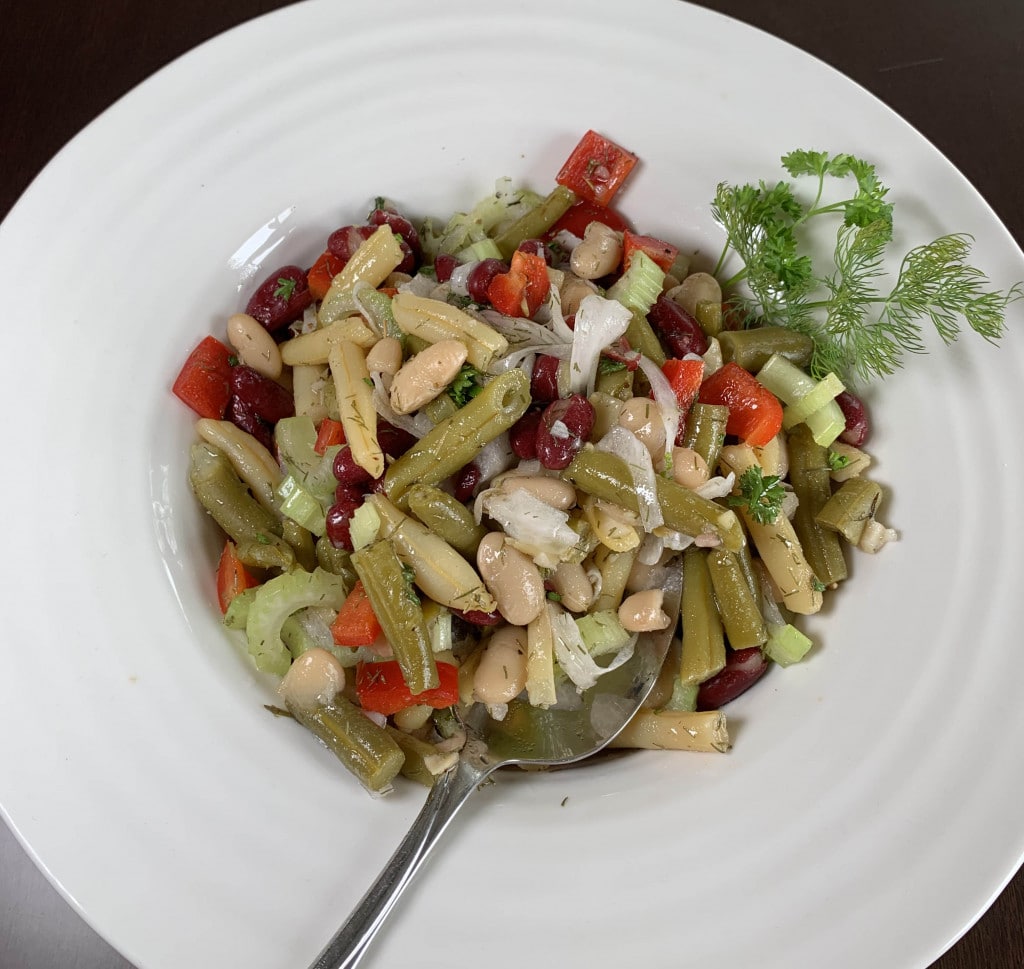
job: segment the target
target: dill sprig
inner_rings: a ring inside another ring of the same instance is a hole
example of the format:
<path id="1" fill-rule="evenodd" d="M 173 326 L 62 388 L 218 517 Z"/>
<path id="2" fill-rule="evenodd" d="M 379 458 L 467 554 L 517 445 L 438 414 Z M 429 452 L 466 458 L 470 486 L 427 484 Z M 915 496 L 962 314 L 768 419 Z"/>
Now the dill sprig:
<path id="1" fill-rule="evenodd" d="M 925 351 L 922 321 L 929 320 L 947 345 L 958 339 L 963 322 L 992 343 L 1003 335 L 1007 305 L 1024 297 L 1024 283 L 1017 283 L 1005 292 L 993 290 L 984 272 L 968 264 L 973 238 L 965 234 L 948 234 L 911 250 L 903 259 L 895 281 L 887 290 L 882 284 L 888 248 L 893 239 L 892 204 L 886 200 L 889 190 L 879 181 L 874 165 L 850 155 L 797 150 L 781 158 L 782 166 L 791 176 L 817 178 L 817 190 L 810 205 L 800 201 L 789 182 L 731 185 L 721 182 L 712 205 L 713 215 L 726 231 L 727 241 L 717 272 L 731 248 L 743 261 L 743 268 L 723 285 L 728 288 L 743 282 L 751 295 L 738 301 L 745 318 L 789 326 L 812 337 L 815 345 L 809 371 L 818 379 L 831 371 L 848 381 L 867 381 L 892 374 L 903 365 L 905 354 Z M 801 236 L 808 222 L 826 216 L 840 217 L 831 268 L 818 272 Z M 829 178 L 852 179 L 857 187 L 850 197 L 834 202 L 821 202 Z"/>

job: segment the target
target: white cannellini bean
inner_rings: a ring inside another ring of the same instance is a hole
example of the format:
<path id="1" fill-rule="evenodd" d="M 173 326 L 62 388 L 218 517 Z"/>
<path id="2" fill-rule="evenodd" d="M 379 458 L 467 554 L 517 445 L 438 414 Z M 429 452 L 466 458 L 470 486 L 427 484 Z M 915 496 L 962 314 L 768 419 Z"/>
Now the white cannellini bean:
<path id="1" fill-rule="evenodd" d="M 526 684 L 527 644 L 527 630 L 519 626 L 503 626 L 492 635 L 484 647 L 473 678 L 474 697 L 485 704 L 506 704 L 521 693 Z"/>
<path id="2" fill-rule="evenodd" d="M 240 362 L 261 374 L 276 380 L 282 372 L 282 360 L 280 351 L 276 342 L 269 332 L 253 317 L 243 313 L 236 313 L 227 320 L 227 333 L 228 341 L 236 351 Z"/>
<path id="3" fill-rule="evenodd" d="M 376 372 L 394 376 L 402 366 L 403 354 L 401 343 L 395 337 L 383 337 L 367 353 L 367 367 L 371 374 Z"/>
<path id="4" fill-rule="evenodd" d="M 577 276 L 589 280 L 598 279 L 610 273 L 617 268 L 622 259 L 623 252 L 622 235 L 601 222 L 594 221 L 587 226 L 582 242 L 576 246 L 570 258 L 570 267 Z"/>
<path id="5" fill-rule="evenodd" d="M 391 405 L 398 414 L 410 414 L 437 397 L 458 374 L 468 355 L 467 346 L 461 340 L 443 340 L 426 348 L 404 364 L 394 377 L 390 394 Z"/>
<path id="6" fill-rule="evenodd" d="M 631 632 L 646 632 L 664 629 L 670 624 L 670 618 L 662 609 L 664 594 L 662 589 L 650 589 L 632 594 L 621 603 L 618 612 L 619 619 L 625 629 Z"/>
<path id="7" fill-rule="evenodd" d="M 561 598 L 561 605 L 571 612 L 585 612 L 594 600 L 594 589 L 586 570 L 581 563 L 569 562 L 560 562 L 549 579 L 552 588 Z"/>
<path id="8" fill-rule="evenodd" d="M 563 282 L 559 285 L 559 292 L 562 314 L 567 317 L 576 313 L 582 300 L 587 296 L 597 293 L 597 285 L 572 273 L 564 274 Z"/>
<path id="9" fill-rule="evenodd" d="M 576 504 L 577 496 L 574 486 L 560 478 L 538 475 L 523 475 L 511 474 L 501 478 L 500 489 L 508 494 L 521 489 L 529 493 L 551 507 L 564 511 L 572 508 Z"/>
<path id="10" fill-rule="evenodd" d="M 325 649 L 317 647 L 303 653 L 292 664 L 278 686 L 278 692 L 289 706 L 294 706 L 306 711 L 312 711 L 318 706 L 329 702 L 345 687 L 345 671 L 336 657 Z"/>
<path id="11" fill-rule="evenodd" d="M 697 304 L 701 302 L 714 302 L 721 303 L 722 299 L 721 287 L 715 277 L 705 272 L 697 272 L 686 277 L 679 286 L 672 289 L 666 295 L 692 315 L 696 315 Z"/>
<path id="12" fill-rule="evenodd" d="M 487 589 L 495 599 L 499 612 L 511 624 L 525 626 L 539 615 L 544 606 L 546 595 L 542 576 L 538 568 L 532 560 L 508 543 L 504 534 L 500 532 L 491 532 L 482 539 L 478 547 L 477 556 L 478 569 Z"/>
<path id="13" fill-rule="evenodd" d="M 665 452 L 665 426 L 661 411 L 657 403 L 648 398 L 634 397 L 624 403 L 620 411 L 618 419 L 619 425 L 634 433 L 656 461 L 660 461 Z"/>
<path id="14" fill-rule="evenodd" d="M 679 484 L 691 490 L 695 490 L 708 481 L 710 474 L 708 466 L 703 457 L 693 449 L 684 447 L 675 447 L 672 452 L 672 471 L 673 479 Z"/>

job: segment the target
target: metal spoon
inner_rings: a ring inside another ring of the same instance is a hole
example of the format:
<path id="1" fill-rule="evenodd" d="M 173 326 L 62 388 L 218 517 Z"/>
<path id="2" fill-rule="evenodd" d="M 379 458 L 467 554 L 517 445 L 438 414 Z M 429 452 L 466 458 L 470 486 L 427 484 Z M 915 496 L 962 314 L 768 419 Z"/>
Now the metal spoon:
<path id="1" fill-rule="evenodd" d="M 485 779 L 500 767 L 511 765 L 557 766 L 575 763 L 600 751 L 617 736 L 648 695 L 662 666 L 675 629 L 675 613 L 679 600 L 678 571 L 666 591 L 665 608 L 673 620 L 665 631 L 640 635 L 632 658 L 615 670 L 601 676 L 596 686 L 584 693 L 578 709 L 542 709 L 521 701 L 513 701 L 504 720 L 494 721 L 480 703 L 473 706 L 464 722 L 468 738 L 457 764 L 437 780 L 410 829 L 373 885 L 309 969 L 352 969 L 360 962 L 388 915 L 460 808 Z"/>

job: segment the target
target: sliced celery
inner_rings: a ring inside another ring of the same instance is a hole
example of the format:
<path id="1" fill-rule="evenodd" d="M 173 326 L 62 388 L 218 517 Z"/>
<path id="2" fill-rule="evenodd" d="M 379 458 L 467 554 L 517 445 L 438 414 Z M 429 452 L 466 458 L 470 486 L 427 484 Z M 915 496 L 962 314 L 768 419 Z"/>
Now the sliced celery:
<path id="1" fill-rule="evenodd" d="M 594 657 L 619 650 L 629 642 L 630 634 L 622 625 L 616 612 L 608 610 L 582 615 L 575 620 L 585 647 Z"/>
<path id="2" fill-rule="evenodd" d="M 275 492 L 279 500 L 281 512 L 316 536 L 324 535 L 326 529 L 325 514 L 320 502 L 294 475 L 288 474 L 280 483 Z"/>
<path id="3" fill-rule="evenodd" d="M 662 291 L 665 275 L 664 271 L 642 250 L 636 250 L 632 255 L 628 269 L 610 288 L 606 294 L 609 299 L 617 300 L 634 312 L 646 316 Z"/>
<path id="4" fill-rule="evenodd" d="M 769 636 L 764 648 L 765 653 L 774 661 L 783 667 L 791 665 L 803 659 L 813 645 L 812 640 L 791 624 L 769 624 L 768 628 Z"/>

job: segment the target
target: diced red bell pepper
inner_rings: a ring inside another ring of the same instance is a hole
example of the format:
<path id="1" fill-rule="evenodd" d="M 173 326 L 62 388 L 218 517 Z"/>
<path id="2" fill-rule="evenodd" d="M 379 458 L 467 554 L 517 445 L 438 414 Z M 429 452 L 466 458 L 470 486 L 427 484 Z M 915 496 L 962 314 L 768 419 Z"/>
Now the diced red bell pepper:
<path id="1" fill-rule="evenodd" d="M 410 691 L 397 661 L 389 660 L 380 662 L 360 663 L 357 668 L 356 679 L 356 691 L 360 705 L 366 710 L 386 715 L 390 715 L 413 705 L 426 705 L 439 709 L 455 704 L 459 698 L 458 669 L 452 663 L 437 662 L 439 686 L 414 695 Z"/>
<path id="2" fill-rule="evenodd" d="M 724 405 L 730 407 L 726 432 L 739 437 L 751 446 L 764 446 L 782 429 L 783 409 L 779 400 L 752 375 L 734 362 L 730 362 L 708 377 L 703 383 L 698 395 L 698 400 L 703 403 Z"/>
<path id="3" fill-rule="evenodd" d="M 638 250 L 645 252 L 666 274 L 672 267 L 678 254 L 678 247 L 651 236 L 639 235 L 628 230 L 623 234 L 623 257 L 622 262 L 623 270 L 628 269 L 632 254 Z"/>
<path id="4" fill-rule="evenodd" d="M 578 196 L 605 207 L 621 186 L 638 161 L 637 156 L 592 130 L 587 130 L 570 155 L 556 177 L 556 182 L 568 188 Z"/>
<path id="5" fill-rule="evenodd" d="M 346 443 L 346 439 L 342 423 L 329 418 L 324 418 L 319 426 L 316 440 L 314 444 L 314 452 L 319 455 L 323 455 L 329 447 Z"/>
<path id="6" fill-rule="evenodd" d="M 487 291 L 488 300 L 495 309 L 507 316 L 528 318 L 534 315 L 546 298 L 550 288 L 546 262 L 541 256 L 517 250 L 513 253 L 509 272 L 496 275 L 489 283 Z"/>
<path id="7" fill-rule="evenodd" d="M 583 237 L 587 226 L 594 221 L 601 222 L 616 231 L 623 232 L 629 228 L 629 221 L 614 208 L 600 206 L 583 198 L 572 205 L 544 236 L 545 239 L 551 239 L 561 231 L 565 231 L 579 238 Z"/>
<path id="8" fill-rule="evenodd" d="M 213 336 L 206 336 L 187 358 L 172 387 L 173 393 L 202 418 L 223 419 L 231 397 L 232 351 Z"/>
<path id="9" fill-rule="evenodd" d="M 259 584 L 238 558 L 235 544 L 227 539 L 219 561 L 216 580 L 218 600 L 222 613 L 226 613 L 233 599 L 242 592 Z"/>
<path id="10" fill-rule="evenodd" d="M 663 372 L 674 392 L 681 412 L 684 417 L 691 407 L 699 392 L 702 384 L 705 365 L 703 359 L 668 359 L 662 367 Z"/>
<path id="11" fill-rule="evenodd" d="M 315 300 L 322 300 L 326 294 L 334 277 L 344 268 L 345 260 L 329 250 L 325 250 L 319 257 L 307 273 L 307 284 L 310 292 Z"/>
<path id="12" fill-rule="evenodd" d="M 370 645 L 382 634 L 382 628 L 374 612 L 361 580 L 358 580 L 342 605 L 331 628 L 332 636 L 336 644 L 351 647 Z"/>

